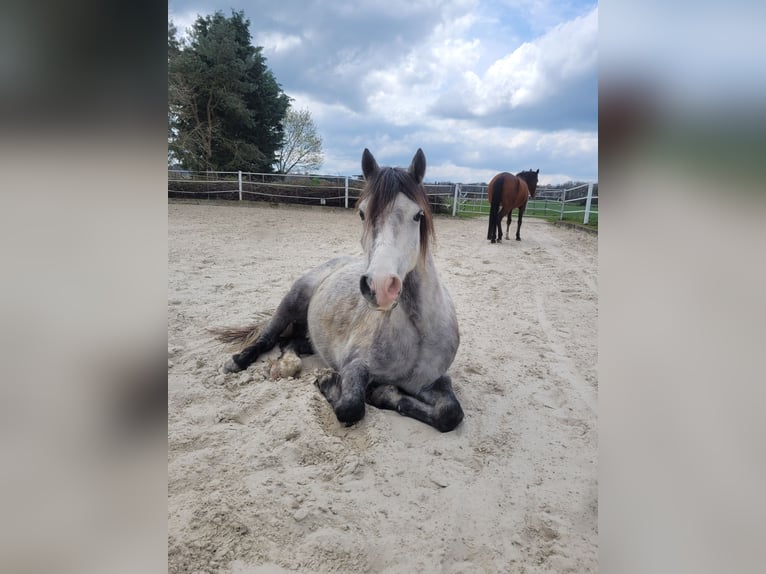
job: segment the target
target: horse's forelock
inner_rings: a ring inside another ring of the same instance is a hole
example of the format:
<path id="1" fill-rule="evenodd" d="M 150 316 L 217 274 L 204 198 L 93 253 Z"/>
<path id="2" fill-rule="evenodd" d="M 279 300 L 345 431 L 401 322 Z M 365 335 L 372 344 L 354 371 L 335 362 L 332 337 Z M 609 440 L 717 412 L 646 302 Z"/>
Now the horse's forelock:
<path id="1" fill-rule="evenodd" d="M 398 193 L 402 192 L 410 199 L 418 204 L 425 214 L 421 220 L 420 233 L 420 244 L 421 256 L 425 257 L 428 250 L 430 241 L 434 236 L 433 219 L 428 199 L 422 184 L 416 182 L 406 170 L 399 168 L 383 167 L 367 182 L 364 192 L 359 198 L 359 202 L 369 197 L 365 219 L 365 229 L 369 229 L 382 215 L 388 206 L 395 200 Z"/>

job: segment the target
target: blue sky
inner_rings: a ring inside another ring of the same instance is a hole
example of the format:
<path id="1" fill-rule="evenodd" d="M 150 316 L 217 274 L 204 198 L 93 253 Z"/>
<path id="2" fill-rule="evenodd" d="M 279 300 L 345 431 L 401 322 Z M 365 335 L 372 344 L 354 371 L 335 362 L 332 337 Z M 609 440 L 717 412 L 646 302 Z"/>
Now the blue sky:
<path id="1" fill-rule="evenodd" d="M 569 180 L 598 181 L 597 51 L 598 45 L 598 8 L 596 3 L 536 0 L 362 0 L 335 2 L 331 0 L 265 0 L 259 1 L 169 0 L 168 14 L 182 33 L 198 16 L 241 9 L 250 20 L 254 46 L 262 46 L 268 65 L 296 108 L 309 109 L 323 141 L 325 160 L 320 173 L 348 175 L 359 174 L 362 151 L 367 146 L 381 165 L 408 165 L 417 148 L 422 146 L 427 159 L 426 181 L 486 182 L 497 172 L 539 168 L 541 184 L 554 184 Z"/>

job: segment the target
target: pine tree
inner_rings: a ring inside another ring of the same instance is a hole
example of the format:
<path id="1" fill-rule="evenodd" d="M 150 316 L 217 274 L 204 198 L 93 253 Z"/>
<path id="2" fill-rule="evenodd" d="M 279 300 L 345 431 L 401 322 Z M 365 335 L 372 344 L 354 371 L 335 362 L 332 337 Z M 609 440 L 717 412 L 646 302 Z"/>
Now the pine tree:
<path id="1" fill-rule="evenodd" d="M 289 105 L 289 99 L 267 66 L 261 48 L 252 46 L 248 21 L 242 12 L 232 12 L 230 19 L 218 12 L 211 16 L 199 17 L 192 27 L 187 41 L 180 43 L 176 38 L 174 25 L 169 24 L 168 37 L 169 152 L 185 169 L 199 170 L 271 172 L 283 138 L 282 121 Z"/>

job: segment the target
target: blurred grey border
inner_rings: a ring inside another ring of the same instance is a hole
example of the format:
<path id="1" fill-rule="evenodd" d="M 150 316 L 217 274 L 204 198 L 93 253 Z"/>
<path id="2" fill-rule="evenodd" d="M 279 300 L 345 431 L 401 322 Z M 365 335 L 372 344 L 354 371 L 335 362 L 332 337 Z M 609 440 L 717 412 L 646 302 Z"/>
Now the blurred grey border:
<path id="1" fill-rule="evenodd" d="M 166 437 L 167 433 L 166 322 L 167 267 L 166 122 L 166 5 L 147 2 L 109 3 L 90 1 L 27 3 L 12 0 L 4 6 L 0 27 L 0 240 L 2 267 L 0 306 L 0 454 L 0 572 L 165 572 L 167 567 Z"/>
<path id="2" fill-rule="evenodd" d="M 732 4 L 609 1 L 600 5 L 599 149 L 602 217 L 599 222 L 599 418 L 599 525 L 600 567 L 603 572 L 638 573 L 762 572 L 762 529 L 766 516 L 766 469 L 763 356 L 766 340 L 766 266 L 764 262 L 766 199 L 763 171 L 766 148 L 766 75 L 766 52 L 754 42 L 766 14 L 763 4 L 736 2 Z"/>
<path id="3" fill-rule="evenodd" d="M 2 250 L 0 440 L 5 461 L 0 472 L 0 570 L 10 572 L 157 572 L 166 570 L 166 222 L 166 4 L 98 2 L 11 4 L 0 21 L 0 246 Z M 608 1 L 600 4 L 600 181 L 604 190 L 599 234 L 600 336 L 600 563 L 602 572 L 761 572 L 759 553 L 766 510 L 762 356 L 766 337 L 764 239 L 764 52 L 753 44 L 765 15 L 760 5 Z"/>

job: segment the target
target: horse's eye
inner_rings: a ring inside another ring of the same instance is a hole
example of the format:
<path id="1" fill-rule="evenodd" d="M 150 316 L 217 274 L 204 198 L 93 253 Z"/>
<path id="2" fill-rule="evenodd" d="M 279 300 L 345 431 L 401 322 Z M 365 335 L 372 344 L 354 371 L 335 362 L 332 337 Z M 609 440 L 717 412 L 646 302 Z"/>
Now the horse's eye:
<path id="1" fill-rule="evenodd" d="M 364 215 L 363 211 L 359 210 L 359 215 L 361 220 L 364 221 Z"/>
<path id="2" fill-rule="evenodd" d="M 420 211 L 414 216 L 413 220 L 416 222 L 422 221 L 421 220 L 424 214 L 422 211 Z"/>

